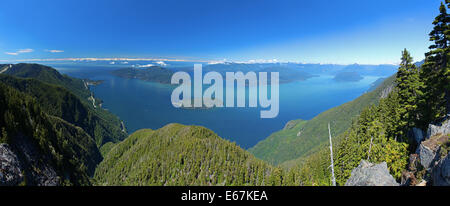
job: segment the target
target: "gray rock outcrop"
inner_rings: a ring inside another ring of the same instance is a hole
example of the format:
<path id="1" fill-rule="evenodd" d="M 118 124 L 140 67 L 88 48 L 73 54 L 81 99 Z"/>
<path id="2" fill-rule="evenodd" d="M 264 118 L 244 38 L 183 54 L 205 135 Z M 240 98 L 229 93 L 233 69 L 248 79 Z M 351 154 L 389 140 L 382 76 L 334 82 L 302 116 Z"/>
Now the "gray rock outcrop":
<path id="1" fill-rule="evenodd" d="M 12 186 L 20 184 L 24 179 L 22 172 L 19 161 L 16 155 L 10 148 L 7 144 L 0 144 L 0 186 Z"/>
<path id="2" fill-rule="evenodd" d="M 40 151 L 38 147 L 34 144 L 27 140 L 27 137 L 19 135 L 14 138 L 22 144 L 16 144 L 17 150 L 19 155 L 19 160 L 26 174 L 27 184 L 41 186 L 57 186 L 60 181 L 60 179 L 57 174 L 55 168 L 51 165 L 51 161 L 50 157 L 43 155 Z"/>
<path id="3" fill-rule="evenodd" d="M 392 84 L 390 85 L 389 86 L 382 90 L 380 97 L 382 99 L 387 97 L 392 91 L 394 87 L 394 85 Z"/>
<path id="4" fill-rule="evenodd" d="M 428 170 L 428 169 L 432 167 L 434 162 L 438 159 L 438 151 L 432 148 L 430 148 L 424 144 L 419 144 L 421 145 L 417 148 L 416 152 L 419 156 L 420 158 L 420 162 L 423 167 Z"/>
<path id="5" fill-rule="evenodd" d="M 450 133 L 450 120 L 448 119 L 440 123 L 436 124 L 429 124 L 427 132 L 427 138 L 429 138 L 435 135 L 440 134 L 446 134 Z"/>
<path id="6" fill-rule="evenodd" d="M 439 161 L 432 171 L 432 175 L 433 185 L 436 186 L 450 186 L 450 157 L 447 153 L 447 156 Z"/>
<path id="7" fill-rule="evenodd" d="M 448 140 L 448 137 L 439 133 L 439 135 L 435 135 L 428 139 L 422 142 L 421 143 L 417 149 L 415 153 L 419 155 L 421 165 L 426 169 L 428 170 L 433 167 L 435 162 L 439 159 L 439 155 L 441 146 L 440 145 Z"/>
<path id="8" fill-rule="evenodd" d="M 375 164 L 362 160 L 358 167 L 353 170 L 350 177 L 347 181 L 345 185 L 348 186 L 397 186 L 399 185 L 392 176 L 389 172 L 387 166 L 386 161 L 379 164 Z"/>

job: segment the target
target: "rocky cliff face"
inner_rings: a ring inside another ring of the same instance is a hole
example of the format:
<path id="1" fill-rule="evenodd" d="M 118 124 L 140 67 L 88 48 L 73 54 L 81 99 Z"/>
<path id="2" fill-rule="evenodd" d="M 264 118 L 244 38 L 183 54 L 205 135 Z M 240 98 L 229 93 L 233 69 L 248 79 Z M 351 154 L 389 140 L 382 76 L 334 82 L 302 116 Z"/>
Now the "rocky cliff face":
<path id="1" fill-rule="evenodd" d="M 416 151 L 416 154 L 418 154 L 420 158 L 420 162 L 424 168 L 428 170 L 432 168 L 433 167 L 435 162 L 441 157 L 439 156 L 441 147 L 440 145 L 447 141 L 448 139 L 449 138 L 445 135 L 436 135 L 422 142 L 419 146 Z"/>
<path id="2" fill-rule="evenodd" d="M 56 170 L 51 164 L 52 161 L 50 157 L 42 153 L 38 147 L 34 144 L 30 142 L 29 138 L 21 135 L 17 135 L 15 139 L 16 144 L 12 147 L 12 151 L 15 151 L 15 154 L 17 154 L 21 169 L 26 176 L 26 185 L 49 186 L 57 186 L 60 181 L 60 177 L 58 177 Z"/>
<path id="3" fill-rule="evenodd" d="M 432 181 L 434 186 L 450 186 L 450 153 L 446 155 L 446 157 L 440 160 L 433 169 L 432 174 Z"/>
<path id="4" fill-rule="evenodd" d="M 39 155 L 33 146 L 25 143 L 17 148 L 13 148 L 6 144 L 0 144 L 0 186 L 13 186 L 23 184 L 25 180 L 24 173 L 28 174 L 26 181 L 29 184 L 40 186 L 55 186 L 59 184 L 59 179 L 53 167 L 46 163 L 46 157 Z"/>
<path id="5" fill-rule="evenodd" d="M 395 86 L 396 85 L 392 84 L 383 89 L 381 93 L 380 98 L 385 98 L 391 93 Z"/>
<path id="6" fill-rule="evenodd" d="M 413 138 L 417 145 L 416 154 L 412 154 L 410 157 L 410 165 L 415 165 L 421 167 L 408 168 L 408 171 L 403 172 L 402 181 L 405 185 L 426 185 L 441 186 L 445 185 L 450 186 L 450 161 L 448 155 L 449 150 L 448 146 L 450 143 L 450 120 L 447 119 L 435 124 L 429 124 L 425 137 L 422 137 L 423 133 L 420 129 L 414 128 L 410 133 L 410 137 Z M 422 184 L 415 184 L 417 179 L 422 179 Z M 411 156 L 417 157 L 417 160 L 412 160 Z"/>
<path id="7" fill-rule="evenodd" d="M 427 138 L 429 138 L 435 135 L 440 134 L 450 134 L 450 119 L 448 119 L 436 124 L 429 124 L 427 132 Z"/>
<path id="8" fill-rule="evenodd" d="M 0 144 L 0 186 L 11 186 L 18 185 L 23 182 L 24 179 L 18 158 L 16 155 L 7 144 Z"/>

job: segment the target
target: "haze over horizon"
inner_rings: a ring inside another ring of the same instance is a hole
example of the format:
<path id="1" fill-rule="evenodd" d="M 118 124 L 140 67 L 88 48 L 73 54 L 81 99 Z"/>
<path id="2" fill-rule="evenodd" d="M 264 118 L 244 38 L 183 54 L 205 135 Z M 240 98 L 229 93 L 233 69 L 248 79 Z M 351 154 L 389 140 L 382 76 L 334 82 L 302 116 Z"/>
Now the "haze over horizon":
<path id="1" fill-rule="evenodd" d="M 24 60 L 38 60 L 84 58 L 108 58 L 143 59 L 215 62 L 229 61 L 234 62 L 287 62 L 349 64 L 395 64 L 399 62 L 400 53 L 403 48 L 410 50 L 415 61 L 422 60 L 429 44 L 428 35 L 432 28 L 431 23 L 438 12 L 439 0 L 431 0 L 394 1 L 382 0 L 361 4 L 355 0 L 332 2 L 321 0 L 312 2 L 300 1 L 282 1 L 274 3 L 267 1 L 226 1 L 220 2 L 199 0 L 186 2 L 168 1 L 129 1 L 125 3 L 113 0 L 65 2 L 48 0 L 28 2 L 20 0 L 5 0 L 0 9 L 0 27 L 4 32 L 0 32 L 0 61 L 5 62 L 14 62 Z"/>

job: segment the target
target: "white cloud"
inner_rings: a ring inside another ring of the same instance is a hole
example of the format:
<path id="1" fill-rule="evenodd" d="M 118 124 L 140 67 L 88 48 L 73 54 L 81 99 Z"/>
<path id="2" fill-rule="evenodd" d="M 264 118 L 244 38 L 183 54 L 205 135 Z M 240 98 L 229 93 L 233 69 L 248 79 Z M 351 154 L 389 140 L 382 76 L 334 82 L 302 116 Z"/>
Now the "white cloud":
<path id="1" fill-rule="evenodd" d="M 258 59 L 256 60 L 250 60 L 246 63 L 252 64 L 253 63 L 277 63 L 280 62 L 276 59 L 271 59 L 267 60 L 263 59 Z"/>
<path id="2" fill-rule="evenodd" d="M 34 51 L 35 50 L 31 49 L 27 48 L 29 49 L 20 49 L 16 52 L 19 53 L 29 53 Z"/>
<path id="3" fill-rule="evenodd" d="M 167 66 L 167 64 L 163 61 L 158 61 L 154 63 L 161 65 L 159 66 Z"/>
<path id="4" fill-rule="evenodd" d="M 213 60 L 208 62 L 208 64 L 223 64 L 227 63 L 227 60 L 225 59 L 221 60 Z"/>
<path id="5" fill-rule="evenodd" d="M 228 61 L 225 59 L 223 60 L 219 60 L 209 61 L 208 64 L 227 64 L 231 63 L 246 64 L 252 64 L 269 63 L 282 63 L 276 59 L 259 59 L 244 61 Z"/>
<path id="6" fill-rule="evenodd" d="M 172 59 L 152 58 L 116 58 L 118 57 L 104 58 L 88 57 L 80 58 L 73 57 L 69 58 L 45 58 L 23 59 L 19 61 L 117 61 L 115 62 L 124 61 L 154 61 L 175 62 L 208 62 L 205 60 L 201 60 L 181 59 Z"/>
<path id="7" fill-rule="evenodd" d="M 50 50 L 46 49 L 45 51 L 47 52 L 54 53 L 61 53 L 65 51 L 61 50 Z"/>
<path id="8" fill-rule="evenodd" d="M 5 52 L 5 54 L 12 55 L 18 55 L 22 53 L 29 53 L 35 51 L 32 49 L 20 49 L 15 52 Z"/>
<path id="9" fill-rule="evenodd" d="M 136 65 L 136 67 L 141 67 L 139 68 L 146 67 L 150 67 L 155 65 L 153 64 L 147 64 L 145 65 Z"/>

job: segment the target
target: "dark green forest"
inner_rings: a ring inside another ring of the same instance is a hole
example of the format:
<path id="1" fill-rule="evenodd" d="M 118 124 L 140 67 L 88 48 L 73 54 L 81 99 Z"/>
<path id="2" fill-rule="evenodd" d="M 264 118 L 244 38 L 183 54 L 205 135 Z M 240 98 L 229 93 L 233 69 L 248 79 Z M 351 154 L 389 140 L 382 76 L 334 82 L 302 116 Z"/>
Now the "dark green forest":
<path id="1" fill-rule="evenodd" d="M 61 118 L 82 128 L 93 137 L 99 147 L 108 142 L 117 142 L 126 138 L 127 134 L 122 131 L 120 120 L 114 115 L 102 109 L 98 109 L 99 105 L 94 106 L 90 99 L 91 93 L 87 87 L 83 80 L 63 75 L 51 67 L 37 64 L 15 64 L 5 72 L 6 75 L 0 75 L 0 81 L 13 87 L 36 98 L 47 113 Z M 96 102 L 102 102 L 98 98 Z"/>
<path id="2" fill-rule="evenodd" d="M 258 159 L 235 144 L 221 138 L 210 130 L 199 126 L 186 126 L 178 124 L 170 124 L 157 130 L 144 129 L 134 133 L 124 141 L 118 144 L 106 155 L 104 160 L 98 167 L 95 174 L 95 180 L 97 185 L 235 185 L 300 185 L 299 179 L 296 170 L 287 171 L 278 167 L 274 167 L 263 161 Z"/>

